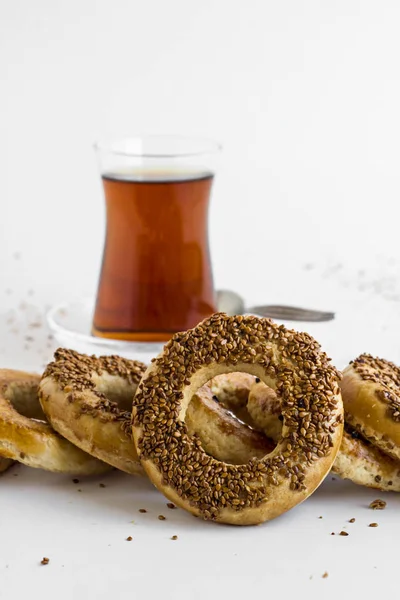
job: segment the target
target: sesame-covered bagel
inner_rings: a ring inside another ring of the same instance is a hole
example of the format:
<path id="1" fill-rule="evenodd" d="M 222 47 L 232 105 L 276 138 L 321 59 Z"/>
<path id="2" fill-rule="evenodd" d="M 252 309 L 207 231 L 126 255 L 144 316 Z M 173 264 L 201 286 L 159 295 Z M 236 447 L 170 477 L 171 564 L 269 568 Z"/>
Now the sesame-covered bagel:
<path id="1" fill-rule="evenodd" d="M 360 435 L 347 421 L 349 415 L 345 414 L 345 422 L 342 442 L 338 453 L 331 470 L 344 479 L 348 479 L 357 484 L 385 491 L 400 491 L 400 461 L 393 459 Z M 281 410 L 281 404 L 279 399 L 273 391 L 261 382 L 252 385 L 248 398 L 247 409 L 257 427 L 273 440 L 278 442 L 282 433 Z M 343 391 L 343 402 L 346 403 L 346 397 Z"/>
<path id="2" fill-rule="evenodd" d="M 379 358 L 375 358 L 368 354 L 362 354 L 347 367 L 343 374 L 342 391 L 347 422 L 363 436 L 384 452 L 396 459 L 400 459 L 400 368 L 391 362 Z"/>
<path id="3" fill-rule="evenodd" d="M 340 449 L 331 470 L 341 477 L 352 481 L 357 484 L 384 491 L 400 492 L 400 462 L 381 451 L 367 440 L 362 438 L 351 426 L 345 423 L 344 433 Z"/>
<path id="4" fill-rule="evenodd" d="M 238 419 L 254 428 L 258 428 L 251 418 L 246 407 L 250 390 L 255 380 L 254 376 L 244 373 L 237 372 L 220 375 L 210 380 L 207 385 L 222 404 L 232 412 Z"/>
<path id="5" fill-rule="evenodd" d="M 131 436 L 130 427 L 132 400 L 139 382 L 146 368 L 142 362 L 128 360 L 117 356 L 87 356 L 71 350 L 60 349 L 55 352 L 54 361 L 47 366 L 40 383 L 40 400 L 43 410 L 54 429 L 75 445 L 95 457 L 127 473 L 140 474 L 142 470 Z"/>
<path id="6" fill-rule="evenodd" d="M 268 320 L 250 316 L 229 317 L 218 312 L 191 330 L 174 335 L 148 369 L 139 385 L 134 402 L 132 431 L 142 465 L 153 483 L 172 501 L 196 515 L 222 522 L 236 524 L 258 524 L 279 515 L 308 497 L 327 475 L 335 458 L 342 436 L 343 409 L 339 388 L 340 375 L 311 336 L 289 330 Z M 193 394 L 210 379 L 220 374 L 235 371 L 242 371 L 254 375 L 279 392 L 282 399 L 283 429 L 282 438 L 274 450 L 261 459 L 254 458 L 244 465 L 235 465 L 218 460 L 205 453 L 198 437 L 190 437 L 185 421 L 185 413 Z"/>
<path id="7" fill-rule="evenodd" d="M 40 395 L 43 408 L 54 428 L 79 447 L 109 464 L 131 474 L 144 474 L 132 439 L 131 428 L 132 403 L 137 384 L 146 368 L 144 364 L 114 356 L 97 358 L 83 355 L 71 350 L 59 349 L 55 354 L 55 360 L 48 365 L 40 384 Z M 273 442 L 261 434 L 253 431 L 236 420 L 223 407 L 213 400 L 211 388 L 204 386 L 192 399 L 187 414 L 189 434 L 198 436 L 207 452 L 221 459 L 234 463 L 246 463 L 252 456 L 262 456 L 274 447 Z"/>
<path id="8" fill-rule="evenodd" d="M 249 416 L 258 429 L 264 432 L 268 436 L 276 442 L 280 439 L 282 432 L 281 399 L 277 396 L 276 391 L 265 385 L 261 380 L 254 381 L 249 393 L 247 403 L 244 409 L 248 412 Z"/>
<path id="9" fill-rule="evenodd" d="M 39 403 L 38 394 L 39 376 L 19 371 L 2 369 L 0 373 L 0 456 L 21 462 L 28 466 L 58 472 L 85 475 L 100 473 L 110 470 L 108 466 L 80 450 L 56 433 L 47 422 Z"/>
<path id="10" fill-rule="evenodd" d="M 193 396 L 187 409 L 185 421 L 189 435 L 197 435 L 205 452 L 219 460 L 234 464 L 246 464 L 252 457 L 262 458 L 274 449 L 275 443 L 264 434 L 253 430 L 241 423 L 216 401 L 213 391 L 209 386 L 205 385 Z"/>

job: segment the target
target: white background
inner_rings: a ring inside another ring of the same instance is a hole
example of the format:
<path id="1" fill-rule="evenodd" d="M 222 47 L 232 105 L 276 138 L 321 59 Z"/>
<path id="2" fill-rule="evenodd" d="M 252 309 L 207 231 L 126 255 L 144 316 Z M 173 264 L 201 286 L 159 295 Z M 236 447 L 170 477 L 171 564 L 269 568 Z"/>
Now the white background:
<path id="1" fill-rule="evenodd" d="M 400 257 L 396 212 L 400 190 L 400 117 L 399 40 L 400 6 L 396 0 L 374 1 L 240 1 L 128 0 L 105 1 L 3 0 L 0 4 L 0 176 L 0 269 L 5 285 L 16 286 L 23 274 L 26 288 L 34 288 L 49 300 L 65 298 L 66 294 L 87 295 L 95 292 L 103 240 L 104 220 L 102 192 L 91 144 L 105 134 L 124 134 L 136 132 L 198 134 L 220 139 L 225 147 L 223 166 L 213 197 L 211 239 L 217 284 L 254 290 L 254 279 L 260 279 L 265 299 L 279 300 L 281 279 L 289 277 L 306 263 L 314 263 L 326 256 L 344 259 L 348 266 L 368 265 L 370 256 Z M 21 252 L 21 262 L 13 260 L 14 252 Z"/>
<path id="2" fill-rule="evenodd" d="M 210 233 L 216 284 L 241 291 L 250 302 L 287 302 L 338 311 L 334 324 L 314 330 L 340 367 L 362 350 L 399 361 L 400 253 L 399 231 L 400 159 L 400 4 L 395 0 L 279 0 L 185 0 L 100 0 L 0 0 L 0 291 L 1 327 L 0 356 L 4 366 L 41 368 L 52 350 L 44 332 L 32 339 L 26 325 L 42 317 L 46 305 L 65 299 L 95 294 L 104 233 L 104 211 L 101 187 L 91 143 L 106 134 L 155 133 L 194 134 L 216 138 L 224 144 L 223 164 L 214 188 Z M 31 597 L 51 598 L 51 590 L 61 598 L 103 598 L 124 593 L 148 597 L 151 582 L 160 596 L 190 597 L 219 596 L 282 592 L 286 585 L 310 598 L 356 590 L 367 598 L 397 575 L 389 545 L 399 532 L 396 497 L 384 517 L 387 526 L 343 538 L 326 537 L 359 511 L 364 528 L 369 518 L 364 505 L 375 496 L 347 485 L 336 496 L 326 484 L 312 501 L 269 526 L 238 532 L 225 528 L 203 529 L 190 518 L 182 517 L 189 541 L 178 546 L 160 545 L 153 528 L 142 528 L 142 544 L 127 561 L 125 541 L 115 555 L 107 545 L 114 535 L 123 541 L 127 528 L 117 532 L 116 522 L 129 523 L 130 479 L 117 480 L 108 504 L 100 502 L 97 483 L 92 483 L 92 502 L 71 510 L 67 494 L 71 482 L 20 469 L 20 479 L 5 475 L 0 494 L 0 598 L 15 599 L 26 585 Z M 81 524 L 92 513 L 99 528 L 95 536 Z M 330 509 L 332 522 L 325 532 L 316 518 Z M 53 547 L 54 560 L 42 570 L 36 564 Z M 159 580 L 151 559 L 152 544 L 164 579 Z M 325 569 L 333 573 L 325 581 L 320 578 Z"/>

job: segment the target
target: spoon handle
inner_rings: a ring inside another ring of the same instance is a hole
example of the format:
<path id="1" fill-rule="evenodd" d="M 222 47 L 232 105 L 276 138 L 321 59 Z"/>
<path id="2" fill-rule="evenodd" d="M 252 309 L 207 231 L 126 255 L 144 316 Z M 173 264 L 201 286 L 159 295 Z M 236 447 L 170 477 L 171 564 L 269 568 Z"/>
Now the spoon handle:
<path id="1" fill-rule="evenodd" d="M 273 305 L 267 305 L 263 306 L 254 306 L 246 309 L 247 312 L 258 316 L 291 321 L 299 321 L 320 322 L 333 320 L 335 317 L 335 313 L 300 308 L 298 307 Z"/>

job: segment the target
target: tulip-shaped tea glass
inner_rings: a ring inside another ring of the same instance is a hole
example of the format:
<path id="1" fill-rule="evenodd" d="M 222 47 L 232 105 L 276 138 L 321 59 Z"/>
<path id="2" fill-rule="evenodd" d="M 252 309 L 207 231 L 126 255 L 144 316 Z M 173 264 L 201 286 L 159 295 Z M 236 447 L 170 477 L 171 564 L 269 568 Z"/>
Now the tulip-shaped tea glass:
<path id="1" fill-rule="evenodd" d="M 220 145 L 212 141 L 201 139 L 172 136 L 146 136 L 96 143 L 95 148 L 99 162 L 106 204 L 106 233 L 102 264 L 92 325 L 92 334 L 99 337 L 138 342 L 160 342 L 168 340 L 176 332 L 190 328 L 217 310 L 208 241 L 208 209 Z"/>

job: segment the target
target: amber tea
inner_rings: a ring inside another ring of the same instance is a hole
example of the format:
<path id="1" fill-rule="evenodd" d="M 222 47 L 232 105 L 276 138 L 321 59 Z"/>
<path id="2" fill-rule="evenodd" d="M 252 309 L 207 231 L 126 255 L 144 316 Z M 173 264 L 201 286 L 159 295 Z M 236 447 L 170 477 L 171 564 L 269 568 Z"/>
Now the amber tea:
<path id="1" fill-rule="evenodd" d="M 102 178 L 105 197 L 107 222 L 105 243 L 93 323 L 93 335 L 110 338 L 137 341 L 164 341 L 170 339 L 173 333 L 192 327 L 216 310 L 215 297 L 208 243 L 208 213 L 210 194 L 214 175 L 212 171 L 183 168 L 147 168 L 104 172 Z"/>

